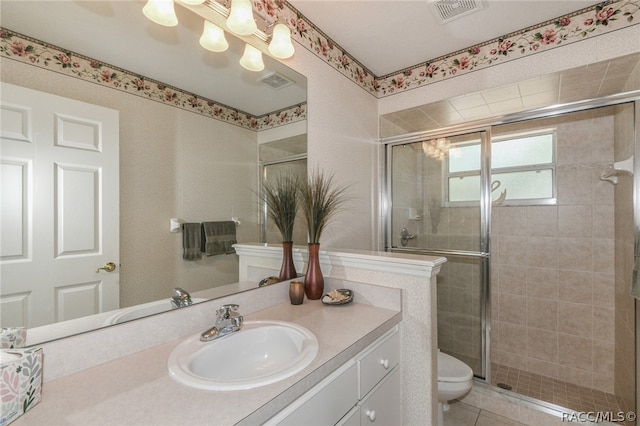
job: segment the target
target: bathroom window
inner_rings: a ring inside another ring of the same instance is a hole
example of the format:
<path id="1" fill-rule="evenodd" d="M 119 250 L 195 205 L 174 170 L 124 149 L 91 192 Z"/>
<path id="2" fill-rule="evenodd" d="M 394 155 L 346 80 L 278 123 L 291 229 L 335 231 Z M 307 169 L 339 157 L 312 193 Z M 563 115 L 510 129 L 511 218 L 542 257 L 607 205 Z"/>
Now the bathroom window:
<path id="1" fill-rule="evenodd" d="M 556 200 L 555 152 L 556 140 L 555 130 L 548 130 L 532 133 L 507 135 L 493 138 L 491 145 L 491 192 L 494 205 L 521 205 L 554 204 Z M 480 197 L 480 140 L 451 146 L 447 160 L 445 186 L 447 205 L 466 205 L 479 202 Z"/>

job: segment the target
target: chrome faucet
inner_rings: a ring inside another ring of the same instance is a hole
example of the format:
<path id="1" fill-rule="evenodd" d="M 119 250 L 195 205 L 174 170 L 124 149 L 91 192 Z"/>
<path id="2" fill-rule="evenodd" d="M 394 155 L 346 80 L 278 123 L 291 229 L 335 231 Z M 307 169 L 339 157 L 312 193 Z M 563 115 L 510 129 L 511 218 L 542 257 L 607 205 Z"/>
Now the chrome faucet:
<path id="1" fill-rule="evenodd" d="M 207 342 L 229 335 L 241 329 L 243 322 L 243 316 L 238 311 L 239 305 L 235 304 L 227 304 L 220 307 L 216 312 L 216 322 L 214 326 L 201 334 L 200 341 Z"/>
<path id="2" fill-rule="evenodd" d="M 173 308 L 180 308 L 192 305 L 192 300 L 190 294 L 185 290 L 177 286 L 174 290 L 174 295 L 171 299 L 171 304 Z"/>

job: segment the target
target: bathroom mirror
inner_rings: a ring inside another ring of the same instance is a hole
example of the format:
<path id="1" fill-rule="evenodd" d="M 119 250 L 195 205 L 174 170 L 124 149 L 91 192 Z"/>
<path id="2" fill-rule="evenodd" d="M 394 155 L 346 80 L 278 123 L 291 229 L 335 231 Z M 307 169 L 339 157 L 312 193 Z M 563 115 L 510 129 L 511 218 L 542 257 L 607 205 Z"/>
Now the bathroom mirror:
<path id="1" fill-rule="evenodd" d="M 182 233 L 170 233 L 170 218 L 178 218 L 190 222 L 238 220 L 237 241 L 255 242 L 261 239 L 261 226 L 255 194 L 258 187 L 259 169 L 258 145 L 294 138 L 306 144 L 306 119 L 255 131 L 244 126 L 198 114 L 165 102 L 147 99 L 97 84 L 78 74 L 66 75 L 54 66 L 36 66 L 6 58 L 1 56 L 0 78 L 3 82 L 105 107 L 119 111 L 120 157 L 120 211 L 119 307 L 127 311 L 118 320 L 127 320 L 159 312 L 152 305 L 158 301 L 169 303 L 174 287 L 183 287 L 199 300 L 219 297 L 235 292 L 257 288 L 257 284 L 234 285 L 238 275 L 237 255 L 214 256 L 191 262 L 182 260 Z M 3 1 L 0 24 L 2 28 L 69 51 L 71 57 L 80 55 L 112 65 L 116 72 L 140 76 L 255 117 L 259 117 L 298 107 L 306 114 L 306 78 L 280 62 L 264 55 L 265 70 L 255 73 L 241 68 L 238 64 L 245 43 L 226 32 L 230 47 L 227 52 L 215 53 L 204 50 L 198 43 L 204 20 L 176 3 L 178 27 L 162 27 L 146 19 L 142 13 L 143 1 Z M 102 314 L 67 320 L 29 330 L 29 345 L 107 325 L 115 320 Z M 261 81 L 274 75 L 288 80 L 286 87 L 272 88 Z M 60 306 L 28 306 L 33 310 L 56 310 Z"/>

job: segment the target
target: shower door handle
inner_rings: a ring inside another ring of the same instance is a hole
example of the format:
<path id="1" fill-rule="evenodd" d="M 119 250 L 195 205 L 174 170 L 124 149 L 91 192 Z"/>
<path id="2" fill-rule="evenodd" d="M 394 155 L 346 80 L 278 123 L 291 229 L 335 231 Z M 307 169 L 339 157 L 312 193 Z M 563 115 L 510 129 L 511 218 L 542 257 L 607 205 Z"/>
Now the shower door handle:
<path id="1" fill-rule="evenodd" d="M 414 239 L 416 236 L 412 233 L 411 236 L 406 228 L 402 228 L 400 235 L 401 243 L 402 247 L 407 246 L 409 240 Z"/>

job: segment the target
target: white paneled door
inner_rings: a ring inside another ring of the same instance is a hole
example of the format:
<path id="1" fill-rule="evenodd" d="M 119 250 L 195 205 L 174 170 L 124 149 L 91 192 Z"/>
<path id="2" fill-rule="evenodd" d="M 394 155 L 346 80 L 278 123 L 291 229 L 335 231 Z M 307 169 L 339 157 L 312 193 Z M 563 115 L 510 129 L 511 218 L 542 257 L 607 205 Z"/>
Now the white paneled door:
<path id="1" fill-rule="evenodd" d="M 0 132 L 0 325 L 35 327 L 119 308 L 119 117 L 117 111 L 8 84 L 2 83 L 0 87 Z M 111 263 L 114 268 L 97 269 Z"/>

